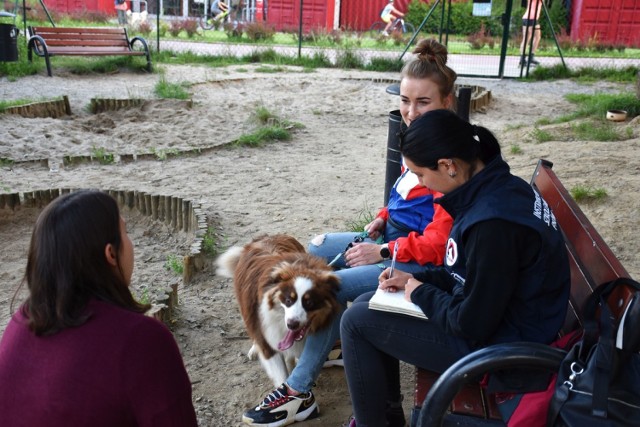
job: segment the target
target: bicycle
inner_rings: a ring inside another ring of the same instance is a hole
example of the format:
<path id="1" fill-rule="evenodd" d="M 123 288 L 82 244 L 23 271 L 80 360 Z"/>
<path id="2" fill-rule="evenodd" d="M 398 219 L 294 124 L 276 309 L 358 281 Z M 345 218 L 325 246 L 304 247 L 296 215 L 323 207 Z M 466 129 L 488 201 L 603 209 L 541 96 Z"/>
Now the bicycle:
<path id="1" fill-rule="evenodd" d="M 403 18 L 399 17 L 394 19 L 388 33 L 392 33 L 396 32 L 401 33 L 408 33 L 413 34 L 416 28 L 411 24 L 405 22 Z M 370 31 L 377 33 L 381 33 L 386 29 L 387 23 L 380 21 L 376 21 L 370 26 Z"/>
<path id="2" fill-rule="evenodd" d="M 203 15 L 200 17 L 199 22 L 200 25 L 203 30 L 210 30 L 218 26 L 218 24 L 225 22 L 225 20 L 229 15 L 231 10 L 231 6 L 224 11 L 215 16 L 211 16 L 211 10 L 205 10 Z"/>

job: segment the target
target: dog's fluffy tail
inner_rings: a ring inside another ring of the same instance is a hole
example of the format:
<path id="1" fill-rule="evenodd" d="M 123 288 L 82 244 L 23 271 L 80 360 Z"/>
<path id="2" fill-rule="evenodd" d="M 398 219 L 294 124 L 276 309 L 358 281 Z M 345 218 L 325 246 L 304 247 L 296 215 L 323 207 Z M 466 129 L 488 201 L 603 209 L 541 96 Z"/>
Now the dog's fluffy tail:
<path id="1" fill-rule="evenodd" d="M 224 277 L 233 278 L 234 272 L 240 258 L 243 248 L 239 246 L 233 246 L 223 253 L 216 259 L 216 263 L 217 267 L 216 274 Z"/>

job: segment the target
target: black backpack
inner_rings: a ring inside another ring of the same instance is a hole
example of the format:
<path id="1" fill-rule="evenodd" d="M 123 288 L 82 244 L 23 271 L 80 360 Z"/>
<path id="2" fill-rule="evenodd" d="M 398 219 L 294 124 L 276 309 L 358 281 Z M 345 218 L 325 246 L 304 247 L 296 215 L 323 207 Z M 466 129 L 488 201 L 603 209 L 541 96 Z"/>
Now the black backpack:
<path id="1" fill-rule="evenodd" d="M 640 426 L 640 283 L 628 278 L 621 278 L 597 287 L 585 303 L 584 318 L 584 334 L 582 340 L 573 346 L 561 364 L 549 409 L 547 425 L 559 427 L 608 426 Z M 618 323 L 612 314 L 610 308 L 611 303 L 624 310 Z M 627 300 L 622 299 L 620 289 L 622 285 L 631 291 L 631 297 Z"/>

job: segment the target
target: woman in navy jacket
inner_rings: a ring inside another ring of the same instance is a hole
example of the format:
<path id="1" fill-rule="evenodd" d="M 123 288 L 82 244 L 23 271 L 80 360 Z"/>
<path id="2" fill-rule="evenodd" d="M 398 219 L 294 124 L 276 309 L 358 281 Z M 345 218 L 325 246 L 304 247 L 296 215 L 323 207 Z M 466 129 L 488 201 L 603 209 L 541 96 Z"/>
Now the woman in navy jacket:
<path id="1" fill-rule="evenodd" d="M 388 269 L 380 275 L 379 287 L 391 292 L 405 292 L 405 298 L 419 306 L 429 320 L 368 309 L 368 300 L 372 294 L 361 296 L 343 315 L 341 329 L 344 362 L 357 426 L 387 426 L 385 418 L 386 402 L 397 400 L 400 393 L 398 359 L 434 372 L 442 372 L 462 357 L 479 348 L 498 343 L 520 341 L 549 343 L 553 341 L 565 318 L 570 287 L 569 265 L 562 235 L 549 206 L 525 181 L 511 174 L 508 164 L 501 157 L 499 144 L 491 132 L 482 127 L 471 125 L 448 110 L 437 110 L 425 114 L 415 121 L 402 138 L 401 150 L 409 169 L 418 176 L 422 184 L 444 194 L 437 202 L 454 218 L 453 226 L 446 247 L 445 264 L 440 267 L 433 266 L 414 276 L 396 270 L 390 278 Z"/>

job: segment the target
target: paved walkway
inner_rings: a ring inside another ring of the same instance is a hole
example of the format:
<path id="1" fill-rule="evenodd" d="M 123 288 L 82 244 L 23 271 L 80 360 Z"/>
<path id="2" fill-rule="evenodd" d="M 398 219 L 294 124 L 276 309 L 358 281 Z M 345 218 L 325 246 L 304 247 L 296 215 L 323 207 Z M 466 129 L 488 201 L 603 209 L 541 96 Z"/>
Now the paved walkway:
<path id="1" fill-rule="evenodd" d="M 244 56 L 263 50 L 272 49 L 283 55 L 295 56 L 299 54 L 310 57 L 319 52 L 323 52 L 330 61 L 335 63 L 337 56 L 345 50 L 328 48 L 285 46 L 236 44 L 226 43 L 209 43 L 185 41 L 160 40 L 160 50 L 167 49 L 179 52 L 190 51 L 196 54 Z M 500 57 L 495 55 L 450 54 L 449 59 L 449 64 L 460 76 L 479 77 L 498 77 Z M 564 58 L 566 65 L 571 69 L 587 67 L 602 68 L 621 68 L 629 66 L 635 66 L 640 68 L 640 59 L 606 58 L 572 58 Z M 366 49 L 358 49 L 357 52 L 365 62 L 374 57 L 398 58 L 404 50 L 404 46 L 399 46 L 397 51 Z M 520 58 L 515 56 L 507 56 L 504 65 L 504 77 L 518 77 L 526 75 L 526 69 L 521 70 L 518 64 Z M 536 57 L 544 67 L 562 63 L 561 57 L 540 57 Z M 156 50 L 156 40 L 149 40 L 152 47 Z"/>

